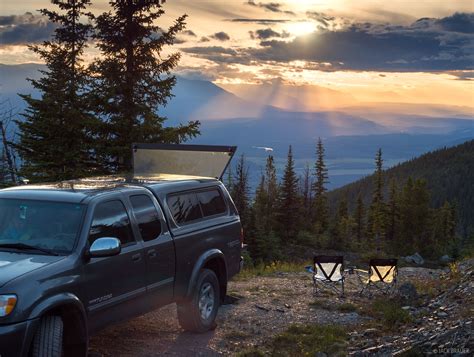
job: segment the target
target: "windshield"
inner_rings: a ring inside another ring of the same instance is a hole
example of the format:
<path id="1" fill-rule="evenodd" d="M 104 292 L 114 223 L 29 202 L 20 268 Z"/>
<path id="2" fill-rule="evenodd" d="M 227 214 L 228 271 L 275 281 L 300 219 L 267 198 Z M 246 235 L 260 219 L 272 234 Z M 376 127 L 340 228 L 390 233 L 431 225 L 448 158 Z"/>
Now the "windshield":
<path id="1" fill-rule="evenodd" d="M 80 204 L 54 202 L 30 200 L 4 199 L 0 199 L 0 245 L 0 250 L 7 249 L 1 245 L 22 244 L 49 250 L 61 254 L 69 253 L 73 250 L 80 228 L 85 206 Z"/>

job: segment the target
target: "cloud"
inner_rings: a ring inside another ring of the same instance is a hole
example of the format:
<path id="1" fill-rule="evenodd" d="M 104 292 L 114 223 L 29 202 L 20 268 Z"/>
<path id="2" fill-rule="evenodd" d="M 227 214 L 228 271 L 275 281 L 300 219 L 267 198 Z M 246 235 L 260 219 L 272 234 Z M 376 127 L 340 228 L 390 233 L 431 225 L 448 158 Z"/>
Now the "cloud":
<path id="1" fill-rule="evenodd" d="M 197 37 L 196 33 L 191 30 L 184 30 L 182 33 L 182 34 L 193 37 Z"/>
<path id="2" fill-rule="evenodd" d="M 452 16 L 440 19 L 421 19 L 408 26 L 383 25 L 367 23 L 355 24 L 340 30 L 328 30 L 318 31 L 308 35 L 298 37 L 289 42 L 274 39 L 262 41 L 260 48 L 246 50 L 246 55 L 254 60 L 286 62 L 299 60 L 320 63 L 330 63 L 332 69 L 369 70 L 408 71 L 427 71 L 472 69 L 474 61 L 474 35 L 471 31 L 474 21 L 472 14 L 456 14 Z"/>
<path id="3" fill-rule="evenodd" d="M 270 28 L 265 28 L 267 29 L 259 29 L 255 31 L 256 32 L 252 31 L 249 32 L 252 39 L 259 39 L 264 40 L 262 39 L 277 38 L 285 38 L 290 36 L 289 32 L 283 31 L 280 33 Z"/>
<path id="4" fill-rule="evenodd" d="M 182 48 L 181 51 L 188 53 L 194 54 L 205 55 L 236 55 L 237 53 L 236 51 L 230 48 L 226 48 L 221 46 L 207 46 L 203 47 L 195 46 L 197 47 L 192 47 Z"/>
<path id="5" fill-rule="evenodd" d="M 0 45 L 12 45 L 25 44 L 38 43 L 49 39 L 56 29 L 56 25 L 48 21 L 45 17 L 34 15 L 28 12 L 22 15 L 18 15 L 0 16 Z"/>
<path id="6" fill-rule="evenodd" d="M 456 32 L 474 34 L 474 13 L 456 13 L 451 16 L 443 18 L 439 20 L 435 21 L 435 23 L 442 27 L 443 30 Z"/>
<path id="7" fill-rule="evenodd" d="M 283 13 L 292 15 L 296 15 L 293 11 L 283 10 L 282 8 L 282 4 L 274 2 L 265 3 L 261 3 L 261 2 L 257 3 L 253 0 L 249 0 L 246 4 L 255 7 L 259 7 L 264 9 L 264 10 L 276 13 Z"/>
<path id="8" fill-rule="evenodd" d="M 212 38 L 216 39 L 220 41 L 226 41 L 230 40 L 230 36 L 226 33 L 222 31 L 220 32 L 218 32 L 210 36 Z"/>
<path id="9" fill-rule="evenodd" d="M 286 19 L 269 19 L 261 18 L 257 19 L 245 18 L 235 18 L 227 20 L 232 22 L 249 23 L 254 23 L 264 25 L 266 25 L 278 23 L 283 23 L 291 21 L 292 20 Z"/>

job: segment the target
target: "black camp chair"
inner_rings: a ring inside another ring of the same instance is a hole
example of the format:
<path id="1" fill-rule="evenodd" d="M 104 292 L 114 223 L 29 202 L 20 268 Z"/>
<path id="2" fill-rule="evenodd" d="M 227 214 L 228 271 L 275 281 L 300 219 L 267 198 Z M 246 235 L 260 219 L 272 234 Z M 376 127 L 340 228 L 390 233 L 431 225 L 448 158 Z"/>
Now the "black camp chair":
<path id="1" fill-rule="evenodd" d="M 365 271 L 357 269 L 355 270 L 360 282 L 364 285 L 359 295 L 361 295 L 365 292 L 371 293 L 372 289 L 373 289 L 387 295 L 391 294 L 394 290 L 396 286 L 398 273 L 397 264 L 397 259 L 371 259 L 369 262 L 369 270 Z"/>
<path id="2" fill-rule="evenodd" d="M 320 255 L 313 258 L 313 266 L 307 267 L 307 270 L 313 274 L 313 292 L 316 293 L 323 288 L 330 289 L 344 296 L 344 269 L 343 256 L 326 256 Z"/>

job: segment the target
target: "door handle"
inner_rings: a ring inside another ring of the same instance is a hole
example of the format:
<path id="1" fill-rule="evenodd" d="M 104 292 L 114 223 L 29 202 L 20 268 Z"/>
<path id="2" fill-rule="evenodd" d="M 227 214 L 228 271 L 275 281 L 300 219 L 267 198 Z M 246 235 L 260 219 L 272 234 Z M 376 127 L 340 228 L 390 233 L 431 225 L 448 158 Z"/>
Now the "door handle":
<path id="1" fill-rule="evenodd" d="M 156 251 L 153 249 L 152 249 L 147 252 L 148 256 L 148 257 L 152 258 L 156 257 Z"/>
<path id="2" fill-rule="evenodd" d="M 136 262 L 141 260 L 141 255 L 142 254 L 138 253 L 132 256 L 132 261 L 135 261 Z"/>

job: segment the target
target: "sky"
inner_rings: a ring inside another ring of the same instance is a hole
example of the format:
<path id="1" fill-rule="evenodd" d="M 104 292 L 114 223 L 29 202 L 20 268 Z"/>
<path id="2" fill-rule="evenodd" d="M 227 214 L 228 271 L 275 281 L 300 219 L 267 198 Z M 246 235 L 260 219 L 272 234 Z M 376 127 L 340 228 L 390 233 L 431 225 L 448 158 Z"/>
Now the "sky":
<path id="1" fill-rule="evenodd" d="M 179 35 L 173 49 L 183 52 L 177 73 L 188 78 L 209 80 L 234 93 L 260 95 L 251 88 L 276 88 L 284 94 L 273 96 L 271 104 L 287 107 L 288 98 L 299 96 L 306 99 L 298 101 L 301 110 L 310 109 L 311 99 L 325 90 L 325 105 L 331 107 L 351 103 L 404 102 L 474 107 L 474 2 L 462 0 L 413 1 L 401 0 L 382 1 L 364 0 L 351 1 L 343 0 L 257 0 L 251 1 L 237 0 L 189 1 L 169 0 L 163 5 L 166 13 L 160 20 L 160 26 L 168 27 L 176 17 L 184 13 L 188 15 L 187 30 Z M 41 0 L 1 1 L 0 8 L 0 64 L 17 64 L 40 61 L 27 48 L 28 44 L 42 42 L 50 36 L 54 27 L 38 14 L 37 9 L 49 6 L 49 1 Z M 99 13 L 108 9 L 108 1 L 93 0 L 92 12 Z M 87 54 L 88 60 L 99 54 L 92 47 Z"/>

